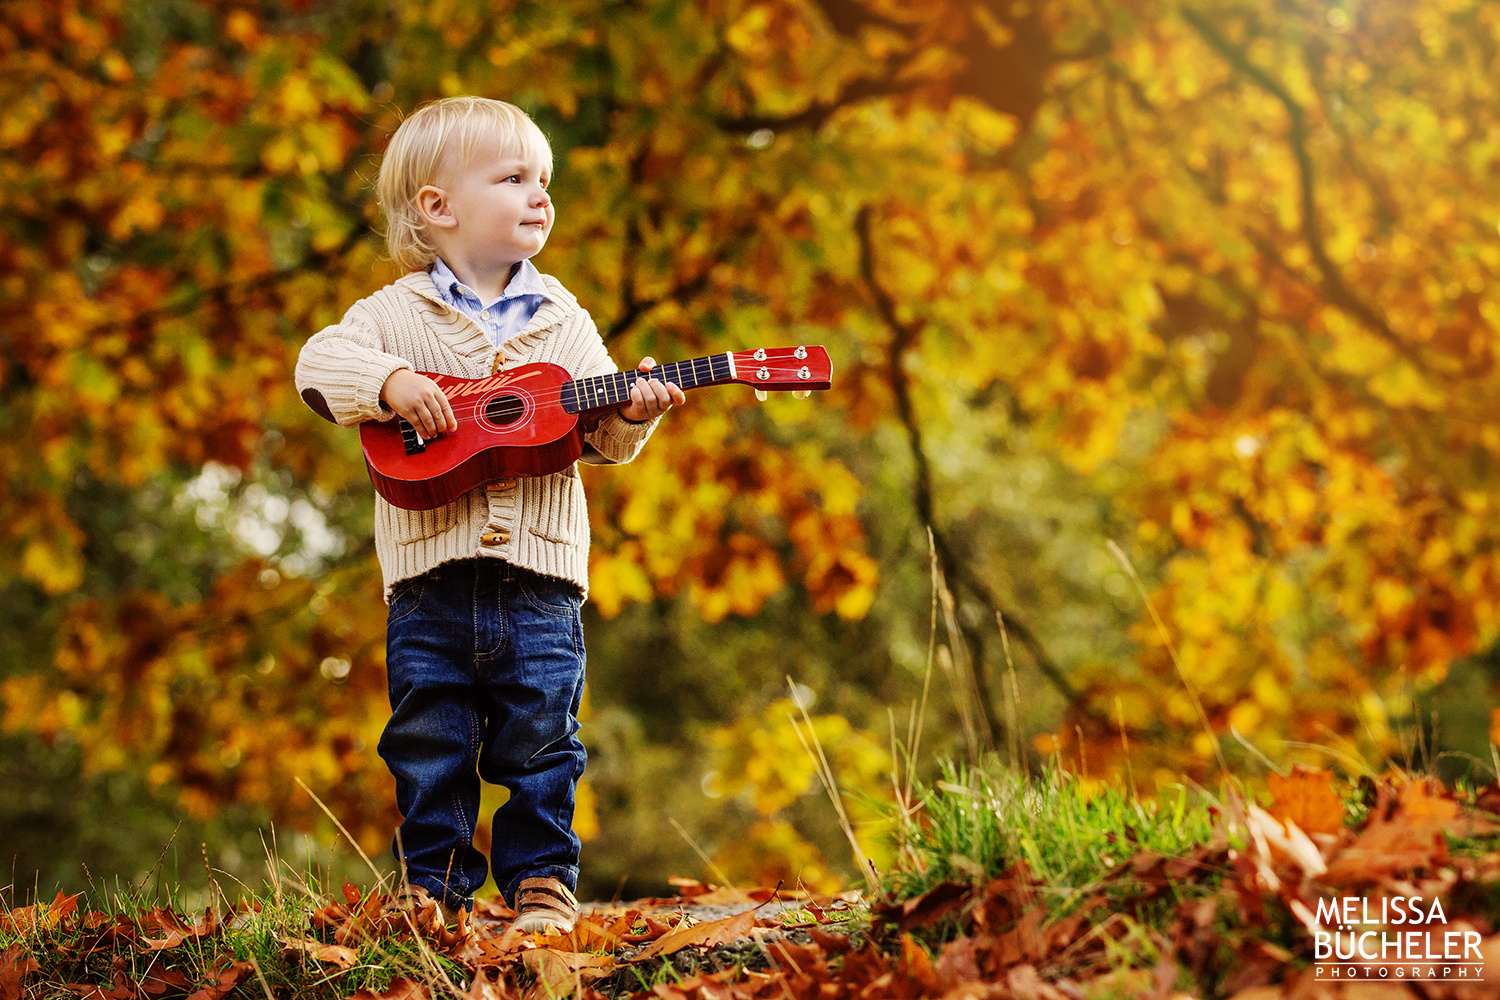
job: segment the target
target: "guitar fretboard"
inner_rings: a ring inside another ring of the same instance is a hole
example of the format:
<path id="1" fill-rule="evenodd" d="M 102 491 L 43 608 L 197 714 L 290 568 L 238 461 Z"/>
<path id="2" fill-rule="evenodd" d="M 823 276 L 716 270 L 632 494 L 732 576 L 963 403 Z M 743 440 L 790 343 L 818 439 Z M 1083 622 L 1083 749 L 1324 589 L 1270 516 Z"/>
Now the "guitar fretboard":
<path id="1" fill-rule="evenodd" d="M 561 405 L 566 412 L 574 413 L 630 401 L 629 393 L 638 378 L 647 377 L 673 382 L 685 390 L 732 380 L 734 374 L 729 354 L 720 354 L 656 366 L 649 374 L 636 370 L 606 374 L 567 382 L 561 388 Z"/>

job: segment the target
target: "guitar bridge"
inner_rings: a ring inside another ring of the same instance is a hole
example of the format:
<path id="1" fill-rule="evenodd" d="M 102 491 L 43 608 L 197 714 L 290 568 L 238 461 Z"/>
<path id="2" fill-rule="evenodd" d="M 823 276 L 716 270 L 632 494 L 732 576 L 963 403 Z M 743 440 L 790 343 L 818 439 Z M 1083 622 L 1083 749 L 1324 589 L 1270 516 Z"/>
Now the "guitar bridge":
<path id="1" fill-rule="evenodd" d="M 422 454 L 426 449 L 426 442 L 414 426 L 404 418 L 398 417 L 406 455 Z"/>

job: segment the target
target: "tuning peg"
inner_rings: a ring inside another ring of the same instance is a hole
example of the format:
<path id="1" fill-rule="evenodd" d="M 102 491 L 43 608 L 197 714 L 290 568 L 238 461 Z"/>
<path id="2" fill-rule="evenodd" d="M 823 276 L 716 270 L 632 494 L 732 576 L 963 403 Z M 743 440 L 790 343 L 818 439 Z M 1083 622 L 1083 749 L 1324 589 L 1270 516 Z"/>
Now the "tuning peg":
<path id="1" fill-rule="evenodd" d="M 762 402 L 766 401 L 768 397 L 768 393 L 764 390 L 759 389 L 755 389 L 755 395 L 758 400 Z"/>
<path id="2" fill-rule="evenodd" d="M 798 399 L 805 399 L 810 396 L 811 390 L 804 389 L 800 390 L 793 390 L 792 393 L 793 398 Z"/>

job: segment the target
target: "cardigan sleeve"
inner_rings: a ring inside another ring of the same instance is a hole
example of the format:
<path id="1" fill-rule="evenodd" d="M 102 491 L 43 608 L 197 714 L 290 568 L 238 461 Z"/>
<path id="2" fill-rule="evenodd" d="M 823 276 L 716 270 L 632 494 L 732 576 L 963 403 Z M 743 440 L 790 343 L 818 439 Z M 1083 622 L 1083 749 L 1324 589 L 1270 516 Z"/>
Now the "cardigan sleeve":
<path id="1" fill-rule="evenodd" d="M 592 447 L 610 464 L 624 464 L 632 460 L 640 451 L 660 420 L 659 416 L 640 423 L 629 422 L 616 410 L 602 416 L 596 429 L 584 435 L 585 442 Z M 577 367 L 575 377 L 582 378 L 613 373 L 620 370 L 610 357 L 591 318 L 587 318 L 586 343 L 583 360 Z"/>
<path id="2" fill-rule="evenodd" d="M 311 337 L 301 350 L 295 370 L 296 387 L 303 400 L 319 415 L 342 426 L 353 426 L 366 421 L 390 419 L 395 413 L 381 402 L 380 393 L 387 378 L 397 369 L 413 367 L 406 359 L 382 349 L 382 341 L 363 299 L 351 307 L 339 323 L 326 327 Z"/>

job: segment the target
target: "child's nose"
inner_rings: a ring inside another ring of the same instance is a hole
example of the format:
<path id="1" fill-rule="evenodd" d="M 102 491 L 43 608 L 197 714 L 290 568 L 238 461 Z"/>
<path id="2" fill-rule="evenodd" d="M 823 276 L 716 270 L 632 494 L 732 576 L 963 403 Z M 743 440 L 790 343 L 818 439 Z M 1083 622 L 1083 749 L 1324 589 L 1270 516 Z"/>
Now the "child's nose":
<path id="1" fill-rule="evenodd" d="M 539 188 L 536 195 L 533 198 L 533 204 L 537 207 L 545 207 L 550 205 L 550 196 L 546 190 Z"/>

